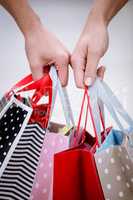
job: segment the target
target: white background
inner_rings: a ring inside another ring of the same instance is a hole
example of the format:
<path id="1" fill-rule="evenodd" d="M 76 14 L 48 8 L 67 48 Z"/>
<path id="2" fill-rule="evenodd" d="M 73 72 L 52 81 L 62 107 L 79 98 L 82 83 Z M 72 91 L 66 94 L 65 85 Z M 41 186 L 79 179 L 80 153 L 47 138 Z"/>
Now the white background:
<path id="1" fill-rule="evenodd" d="M 105 80 L 117 95 L 129 113 L 133 116 L 133 104 L 132 106 L 133 98 L 133 53 L 133 1 L 129 1 L 126 5 L 111 22 L 109 28 L 110 42 L 110 46 L 108 51 L 104 57 L 101 63 L 106 65 L 107 69 L 106 73 Z M 30 2 L 33 8 L 38 14 L 45 25 L 49 30 L 54 32 L 57 36 L 68 48 L 71 53 L 83 27 L 91 5 L 93 1 L 87 0 L 31 0 Z M 26 59 L 24 47 L 24 40 L 22 35 L 14 21 L 4 9 L 0 6 L 0 96 L 12 86 L 15 82 L 19 80 L 30 72 L 27 59 Z M 77 120 L 82 98 L 82 91 L 76 88 L 74 83 L 72 71 L 70 74 L 68 89 L 69 94 L 74 113 L 75 119 Z M 53 116 L 54 120 L 58 121 L 62 121 L 63 117 L 60 106 L 57 101 L 56 107 Z"/>

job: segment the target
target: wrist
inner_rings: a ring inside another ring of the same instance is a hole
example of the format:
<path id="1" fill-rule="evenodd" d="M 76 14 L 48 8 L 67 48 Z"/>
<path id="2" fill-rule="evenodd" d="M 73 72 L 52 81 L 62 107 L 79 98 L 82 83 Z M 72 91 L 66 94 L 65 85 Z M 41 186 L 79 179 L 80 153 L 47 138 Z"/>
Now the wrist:
<path id="1" fill-rule="evenodd" d="M 115 16 L 120 9 L 125 5 L 128 0 L 115 0 L 117 1 L 111 0 L 95 0 L 92 8 L 90 13 L 90 17 L 93 18 L 93 21 L 96 21 L 104 23 L 107 27 L 109 23 L 113 17 L 114 16 Z"/>
<path id="2" fill-rule="evenodd" d="M 95 24 L 99 25 L 103 25 L 107 27 L 109 22 L 108 18 L 106 17 L 105 16 L 101 11 L 95 8 L 92 8 L 92 9 L 89 14 L 88 19 L 89 24 L 90 22 L 90 21 Z"/>
<path id="3" fill-rule="evenodd" d="M 29 18 L 26 23 L 25 26 L 24 26 L 21 28 L 20 28 L 23 34 L 25 39 L 28 37 L 30 37 L 32 35 L 36 32 L 40 30 L 41 28 L 42 30 L 42 24 L 38 16 L 34 16 L 34 17 Z"/>

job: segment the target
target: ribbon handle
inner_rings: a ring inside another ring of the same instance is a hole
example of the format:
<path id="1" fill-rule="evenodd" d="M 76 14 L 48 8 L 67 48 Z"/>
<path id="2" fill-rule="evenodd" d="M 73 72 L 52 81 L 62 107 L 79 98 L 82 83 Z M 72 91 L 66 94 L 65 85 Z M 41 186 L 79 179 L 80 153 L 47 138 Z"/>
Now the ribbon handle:
<path id="1" fill-rule="evenodd" d="M 18 95 L 22 92 L 24 92 L 34 90 L 34 93 L 31 99 L 30 98 L 30 103 L 33 109 L 33 111 L 32 115 L 30 119 L 30 123 L 33 123 L 38 122 L 42 127 L 46 128 L 49 120 L 50 113 L 52 101 L 52 81 L 49 74 L 47 73 L 45 73 L 44 77 L 36 81 L 33 81 L 32 76 L 33 75 L 29 75 L 27 76 L 12 87 L 10 91 L 4 95 L 8 98 L 10 98 L 14 93 Z M 38 104 L 39 101 L 45 94 L 48 95 L 48 103 L 42 104 Z M 21 96 L 19 96 L 18 97 L 21 101 Z"/>
<path id="2" fill-rule="evenodd" d="M 86 97 L 87 99 L 87 103 L 86 116 L 85 118 L 84 131 L 86 128 L 88 117 L 88 111 L 90 114 L 91 120 L 93 127 L 94 133 L 96 140 L 96 145 L 99 146 L 100 144 L 99 138 L 98 137 L 96 128 L 95 124 L 95 120 L 94 119 L 91 105 L 90 100 L 90 98 L 88 94 L 88 87 L 85 87 L 83 98 L 80 112 L 78 124 L 76 132 L 77 137 L 80 131 L 81 121 L 83 113 L 85 102 Z"/>

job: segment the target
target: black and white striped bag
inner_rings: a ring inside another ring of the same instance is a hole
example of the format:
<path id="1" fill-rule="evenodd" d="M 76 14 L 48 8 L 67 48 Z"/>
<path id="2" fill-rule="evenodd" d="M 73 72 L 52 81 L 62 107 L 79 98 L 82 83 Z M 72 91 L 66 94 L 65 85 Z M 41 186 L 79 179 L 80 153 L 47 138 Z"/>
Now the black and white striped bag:
<path id="1" fill-rule="evenodd" d="M 4 96 L 0 102 L 0 200 L 29 200 L 36 171 L 38 164 L 42 146 L 44 139 L 46 131 L 44 127 L 41 127 L 37 120 L 32 123 L 31 119 L 33 114 L 34 108 L 24 104 L 23 98 L 19 95 L 17 99 L 17 95 L 11 95 L 6 102 L 6 96 Z M 37 92 L 38 92 L 40 88 L 39 86 L 40 82 L 38 82 L 35 85 Z M 39 102 L 40 96 L 34 104 Z M 26 79 L 23 79 L 24 84 Z M 43 85 L 46 82 L 43 80 Z M 32 85 L 34 87 L 34 81 Z M 46 86 L 49 87 L 48 83 Z M 34 98 L 36 97 L 34 94 Z M 45 107 L 48 105 L 47 103 Z M 44 87 L 45 90 L 45 84 Z"/>

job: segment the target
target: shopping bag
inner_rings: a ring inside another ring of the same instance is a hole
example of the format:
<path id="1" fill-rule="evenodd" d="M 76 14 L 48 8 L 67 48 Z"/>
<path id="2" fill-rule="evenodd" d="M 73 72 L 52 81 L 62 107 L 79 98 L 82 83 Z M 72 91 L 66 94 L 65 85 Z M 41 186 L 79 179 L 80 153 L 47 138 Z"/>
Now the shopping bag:
<path id="1" fill-rule="evenodd" d="M 104 150 L 99 152 L 95 154 L 96 164 L 97 162 L 97 167 L 101 182 L 105 197 L 107 198 L 105 199 L 117 200 L 121 199 L 128 200 L 132 200 L 133 196 L 133 176 L 132 178 L 133 170 L 133 163 L 130 158 L 126 149 L 124 146 L 115 146 L 113 147 L 107 148 L 104 152 Z"/>
<path id="2" fill-rule="evenodd" d="M 52 194 L 53 196 L 53 162 L 54 154 L 64 150 L 68 149 L 69 145 L 69 139 L 68 135 L 70 134 L 72 126 L 74 126 L 73 114 L 72 113 L 69 101 L 66 90 L 65 89 L 65 93 L 63 88 L 62 88 L 56 73 L 54 67 L 51 76 L 52 74 L 52 79 L 55 84 L 57 83 L 57 85 L 56 89 L 58 90 L 60 97 L 65 116 L 67 126 L 63 125 L 57 123 L 49 122 L 49 126 L 46 132 L 45 138 L 43 144 L 42 149 L 36 174 L 33 185 L 30 199 L 38 200 L 51 200 L 53 199 Z M 55 104 L 57 107 L 56 103 Z M 71 124 L 71 129 L 70 127 Z"/>
<path id="3" fill-rule="evenodd" d="M 112 130 L 106 138 L 101 146 L 97 151 L 95 155 L 95 158 L 98 171 L 104 193 L 105 199 L 116 200 L 122 199 L 127 200 L 131 200 L 133 197 L 133 181 L 132 177 L 133 171 L 133 165 L 132 154 L 133 150 L 131 138 L 132 138 L 132 134 L 128 131 L 133 129 L 133 121 L 126 111 L 124 109 L 118 100 L 114 95 L 112 91 L 110 90 L 106 84 L 101 82 L 98 79 L 95 84 L 99 84 L 97 86 L 98 91 L 97 92 L 99 98 L 103 101 L 111 115 L 117 124 L 120 129 L 120 131 L 112 129 Z M 118 114 L 119 113 L 122 118 L 126 121 L 129 126 L 127 130 L 123 128 L 123 126 L 119 119 Z"/>
<path id="4" fill-rule="evenodd" d="M 59 152 L 68 148 L 69 144 L 69 139 L 68 137 L 61 134 L 57 134 L 50 132 L 46 134 L 41 152 L 40 158 L 39 160 L 39 164 L 37 169 L 36 174 L 33 185 L 30 199 L 34 199 L 47 200 L 49 199 L 52 200 L 52 188 L 53 188 L 52 184 L 53 180 L 52 181 L 53 171 L 53 158 L 55 153 Z"/>
<path id="5" fill-rule="evenodd" d="M 9 99 L 9 103 L 2 109 L 1 114 L 0 120 L 1 132 L 0 132 L 2 139 L 2 143 L 4 150 L 0 152 L 1 161 L 3 162 L 0 169 L 0 199 L 25 199 L 29 200 L 30 195 L 36 171 L 38 164 L 44 138 L 46 132 L 45 129 L 47 126 L 50 114 L 51 103 L 52 99 L 52 81 L 49 74 L 34 83 L 31 76 L 25 78 L 17 84 L 4 96 Z M 35 90 L 32 97 L 27 100 L 28 106 L 24 104 L 24 99 L 20 94 L 20 92 Z M 46 92 L 49 100 L 47 104 L 38 104 L 38 102 L 42 97 Z M 47 108 L 46 113 L 42 115 L 42 108 Z M 36 110 L 38 112 L 33 112 Z"/>
<path id="6" fill-rule="evenodd" d="M 95 200 L 100 200 L 104 199 L 104 197 L 101 185 L 97 171 L 94 158 L 94 151 L 95 153 L 97 145 L 99 144 L 98 139 L 96 132 L 94 121 L 91 115 L 92 122 L 95 134 L 95 137 L 93 137 L 86 131 L 86 127 L 88 112 L 88 108 L 90 112 L 90 114 L 92 114 L 92 112 L 89 105 L 89 98 L 87 94 L 86 90 L 85 90 L 80 116 L 75 138 L 73 142 L 70 144 L 74 144 L 74 148 L 55 154 L 54 159 L 54 176 L 53 195 L 53 199 L 56 200 L 84 200 L 92 199 Z M 86 95 L 88 100 L 87 107 L 85 126 L 83 130 L 82 129 L 81 139 L 77 141 L 78 135 L 80 131 L 80 129 L 79 129 L 82 116 L 85 99 Z"/>
<path id="7" fill-rule="evenodd" d="M 14 150 L 16 145 L 18 141 L 28 122 L 31 115 L 32 109 L 27 106 L 23 104 L 14 97 L 11 98 L 11 99 L 2 110 L 0 114 L 0 177 L 3 172 L 3 171 L 9 160 L 10 156 Z"/>

